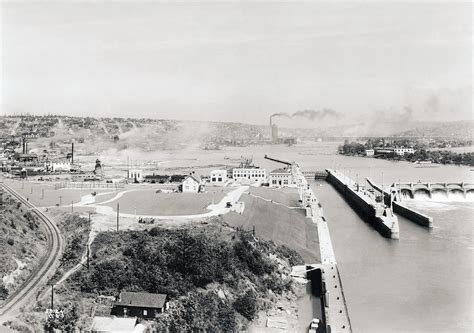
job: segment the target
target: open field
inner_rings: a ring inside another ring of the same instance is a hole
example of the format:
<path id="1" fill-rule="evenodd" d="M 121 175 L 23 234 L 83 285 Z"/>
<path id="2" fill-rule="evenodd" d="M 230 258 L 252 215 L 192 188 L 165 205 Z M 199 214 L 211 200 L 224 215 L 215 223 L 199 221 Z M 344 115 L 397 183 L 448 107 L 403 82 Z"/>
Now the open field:
<path id="1" fill-rule="evenodd" d="M 26 198 L 37 207 L 49 207 L 58 205 L 61 200 L 61 205 L 66 206 L 70 206 L 73 201 L 75 205 L 80 202 L 82 196 L 89 195 L 93 192 L 101 193 L 112 192 L 111 197 L 118 193 L 111 190 L 67 189 L 61 189 L 55 190 L 54 183 L 21 181 L 13 180 L 15 181 L 9 180 L 6 183 Z"/>
<path id="2" fill-rule="evenodd" d="M 226 188 L 212 187 L 207 189 L 205 193 L 156 193 L 156 189 L 148 189 L 132 190 L 123 194 L 121 197 L 109 202 L 104 202 L 104 205 L 115 209 L 118 202 L 120 205 L 120 212 L 124 213 L 142 215 L 154 215 L 167 216 L 184 215 L 199 214 L 208 212 L 207 208 L 210 204 L 219 202 L 233 188 Z"/>
<path id="3" fill-rule="evenodd" d="M 255 226 L 257 236 L 267 240 L 272 240 L 279 244 L 283 244 L 297 251 L 303 258 L 305 262 L 312 263 L 320 262 L 317 226 L 309 219 L 305 217 L 305 211 L 302 209 L 292 209 L 251 196 L 247 194 L 243 194 L 239 201 L 245 202 L 245 209 L 243 214 L 231 212 L 222 216 L 224 221 L 234 226 L 242 226 L 245 230 L 250 230 Z"/>
<path id="4" fill-rule="evenodd" d="M 256 196 L 262 197 L 269 200 L 291 207 L 299 207 L 299 197 L 297 191 L 293 188 L 281 188 L 259 187 L 251 187 L 249 191 L 252 194 Z"/>

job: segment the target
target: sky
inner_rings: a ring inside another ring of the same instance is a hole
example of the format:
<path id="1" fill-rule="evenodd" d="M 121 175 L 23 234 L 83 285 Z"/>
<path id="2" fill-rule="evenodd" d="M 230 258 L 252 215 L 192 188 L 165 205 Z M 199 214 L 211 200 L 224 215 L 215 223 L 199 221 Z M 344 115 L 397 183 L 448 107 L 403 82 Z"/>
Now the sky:
<path id="1" fill-rule="evenodd" d="M 472 119 L 472 6 L 470 2 L 428 1 L 393 2 L 379 1 L 349 2 L 331 1 L 295 2 L 231 1 L 209 2 L 71 1 L 2 1 L 1 6 L 1 113 L 58 114 L 111 117 L 140 117 L 244 122 L 256 124 L 267 124 L 269 115 L 273 113 L 331 109 L 349 116 L 378 112 L 395 116 L 409 108 L 418 120 L 442 120 Z"/>

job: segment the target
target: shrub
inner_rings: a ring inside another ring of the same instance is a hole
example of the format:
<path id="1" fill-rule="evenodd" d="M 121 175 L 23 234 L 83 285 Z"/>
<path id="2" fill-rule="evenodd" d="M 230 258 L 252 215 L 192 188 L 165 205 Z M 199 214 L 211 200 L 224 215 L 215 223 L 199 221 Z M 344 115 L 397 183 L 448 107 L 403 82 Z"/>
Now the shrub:
<path id="1" fill-rule="evenodd" d="M 12 246 L 14 245 L 14 240 L 10 238 L 7 240 L 7 243 Z"/>
<path id="2" fill-rule="evenodd" d="M 247 292 L 240 296 L 234 301 L 233 306 L 235 310 L 250 321 L 254 319 L 257 313 L 257 301 L 256 294 L 252 290 L 248 290 Z"/>

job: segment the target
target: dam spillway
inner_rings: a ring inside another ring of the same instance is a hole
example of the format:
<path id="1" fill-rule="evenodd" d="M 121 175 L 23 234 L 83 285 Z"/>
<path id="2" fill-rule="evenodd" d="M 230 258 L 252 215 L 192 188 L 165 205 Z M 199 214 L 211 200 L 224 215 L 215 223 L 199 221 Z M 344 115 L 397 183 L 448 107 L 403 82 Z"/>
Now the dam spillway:
<path id="1" fill-rule="evenodd" d="M 393 213 L 392 209 L 388 207 L 382 202 L 377 202 L 374 194 L 360 186 L 352 180 L 336 170 L 331 170 L 327 170 L 328 175 L 326 180 L 341 194 L 350 205 L 362 218 L 373 226 L 382 236 L 393 239 L 399 239 L 399 230 L 398 219 Z"/>

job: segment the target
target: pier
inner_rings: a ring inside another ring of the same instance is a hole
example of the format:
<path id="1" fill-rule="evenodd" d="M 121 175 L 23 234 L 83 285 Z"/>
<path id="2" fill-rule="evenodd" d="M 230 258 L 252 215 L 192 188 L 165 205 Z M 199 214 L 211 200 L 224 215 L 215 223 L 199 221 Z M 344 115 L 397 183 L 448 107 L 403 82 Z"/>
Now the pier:
<path id="1" fill-rule="evenodd" d="M 427 215 L 421 213 L 417 211 L 402 204 L 401 197 L 394 187 L 391 187 L 390 193 L 383 189 L 385 203 L 390 205 L 390 201 L 392 201 L 391 204 L 395 213 L 408 219 L 420 225 L 425 226 L 431 228 L 433 225 L 433 218 Z M 367 178 L 367 182 L 376 190 L 381 193 L 382 193 L 381 187 L 374 183 L 371 179 Z M 398 200 L 393 202 L 393 199 Z"/>
<path id="2" fill-rule="evenodd" d="M 308 174 L 302 173 L 298 166 L 294 165 L 293 169 L 293 176 L 296 181 L 301 204 L 306 210 L 306 215 L 317 225 L 320 250 L 321 264 L 306 265 L 307 271 L 307 278 L 314 282 L 318 282 L 321 287 L 317 292 L 320 296 L 324 313 L 325 332 L 352 332 L 352 330 L 341 280 L 334 253 L 327 223 L 323 215 L 323 211 L 322 207 L 311 188 L 307 180 Z M 309 175 L 311 178 L 315 175 Z"/>
<path id="3" fill-rule="evenodd" d="M 378 202 L 374 194 L 373 193 L 336 170 L 327 170 L 328 174 L 327 180 L 337 191 L 341 193 L 346 200 L 351 206 L 362 218 L 373 226 L 383 236 L 388 238 L 397 239 L 399 238 L 399 230 L 398 219 L 393 213 L 391 208 L 386 206 L 383 202 Z"/>

